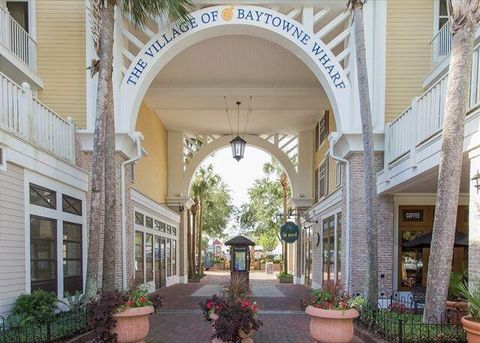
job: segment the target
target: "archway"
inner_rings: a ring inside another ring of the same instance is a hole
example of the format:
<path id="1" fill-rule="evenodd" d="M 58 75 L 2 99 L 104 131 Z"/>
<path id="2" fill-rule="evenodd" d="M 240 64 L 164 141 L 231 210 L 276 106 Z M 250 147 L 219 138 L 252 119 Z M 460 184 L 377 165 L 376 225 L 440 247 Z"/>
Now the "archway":
<path id="1" fill-rule="evenodd" d="M 167 63 L 189 46 L 207 39 L 220 36 L 240 34 L 254 36 L 274 42 L 287 49 L 307 65 L 322 85 L 332 106 L 338 130 L 347 130 L 352 124 L 354 114 L 351 109 L 352 90 L 348 78 L 332 52 L 323 42 L 301 24 L 285 15 L 269 9 L 252 6 L 217 6 L 205 8 L 192 13 L 188 21 L 165 29 L 151 39 L 139 52 L 131 64 L 122 81 L 120 94 L 121 104 L 120 118 L 117 118 L 118 128 L 123 131 L 130 132 L 134 130 L 137 114 L 142 100 L 154 78 Z"/>
<path id="2" fill-rule="evenodd" d="M 254 135 L 247 135 L 243 136 L 246 140 L 248 145 L 252 146 L 264 151 L 276 159 L 284 169 L 289 179 L 290 185 L 292 189 L 292 194 L 296 194 L 297 188 L 297 182 L 298 174 L 293 164 L 287 155 L 277 147 L 266 140 Z M 191 184 L 193 180 L 195 172 L 205 159 L 217 151 L 228 146 L 232 136 L 223 136 L 204 146 L 196 153 L 190 161 L 184 173 L 184 184 L 183 189 L 189 192 Z"/>

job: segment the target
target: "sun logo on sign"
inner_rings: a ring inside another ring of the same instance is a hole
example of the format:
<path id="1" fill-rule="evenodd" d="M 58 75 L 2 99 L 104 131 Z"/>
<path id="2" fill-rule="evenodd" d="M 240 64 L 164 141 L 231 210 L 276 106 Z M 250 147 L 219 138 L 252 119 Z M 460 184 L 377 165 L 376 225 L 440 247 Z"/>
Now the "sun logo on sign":
<path id="1" fill-rule="evenodd" d="M 233 17 L 234 13 L 233 11 L 234 7 L 232 6 L 224 9 L 223 10 L 221 14 L 223 19 L 226 21 L 230 21 Z"/>

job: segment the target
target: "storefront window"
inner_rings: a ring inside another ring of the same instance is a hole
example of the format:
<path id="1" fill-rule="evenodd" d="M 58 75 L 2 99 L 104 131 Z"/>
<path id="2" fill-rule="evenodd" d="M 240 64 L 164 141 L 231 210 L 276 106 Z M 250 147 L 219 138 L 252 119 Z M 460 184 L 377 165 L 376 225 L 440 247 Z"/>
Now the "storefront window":
<path id="1" fill-rule="evenodd" d="M 334 282 L 334 265 L 335 261 L 334 240 L 335 239 L 334 232 L 334 221 L 335 217 L 332 216 L 323 220 L 323 280 L 328 283 L 329 282 Z"/>
<path id="2" fill-rule="evenodd" d="M 143 236 L 144 236 L 142 232 L 136 231 L 135 234 L 135 278 L 136 282 L 143 282 L 144 280 L 144 240 Z"/>
<path id="3" fill-rule="evenodd" d="M 56 230 L 57 220 L 31 216 L 30 223 L 30 244 L 31 250 L 30 254 L 31 274 L 31 290 L 41 289 L 46 291 L 57 292 L 57 283 L 56 234 Z"/>
<path id="4" fill-rule="evenodd" d="M 166 261 L 167 273 L 167 277 L 169 277 L 172 275 L 171 270 L 171 239 L 169 238 L 167 238 L 166 243 Z"/>
<path id="5" fill-rule="evenodd" d="M 177 275 L 176 268 L 176 240 L 172 239 L 172 274 L 173 276 Z"/>
<path id="6" fill-rule="evenodd" d="M 154 281 L 153 280 L 153 235 L 149 234 L 146 234 L 146 282 Z"/>
<path id="7" fill-rule="evenodd" d="M 336 236 L 337 240 L 336 245 L 337 249 L 336 256 L 336 281 L 338 282 L 342 280 L 341 264 L 342 248 L 342 217 L 341 213 L 337 213 L 337 231 Z"/>
<path id="8" fill-rule="evenodd" d="M 83 288 L 82 267 L 82 225 L 67 222 L 63 222 L 63 263 L 64 285 L 64 293 L 74 294 L 78 291 L 82 292 Z"/>

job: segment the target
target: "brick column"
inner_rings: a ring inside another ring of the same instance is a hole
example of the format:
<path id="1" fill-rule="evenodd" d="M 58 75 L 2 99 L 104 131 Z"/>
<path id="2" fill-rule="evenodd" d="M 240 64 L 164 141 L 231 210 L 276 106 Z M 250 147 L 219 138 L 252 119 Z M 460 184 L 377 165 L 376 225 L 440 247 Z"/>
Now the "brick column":
<path id="1" fill-rule="evenodd" d="M 480 278 L 480 190 L 475 187 L 475 180 L 470 180 L 469 214 L 469 248 L 468 255 L 469 259 L 468 263 L 469 281 L 472 287 L 472 283 Z M 470 179 L 480 172 L 480 148 L 477 148 L 469 152 L 470 166 Z"/>
<path id="2" fill-rule="evenodd" d="M 350 165 L 350 175 L 346 176 L 350 178 L 350 223 L 349 262 L 349 272 L 350 272 L 348 289 L 353 293 L 364 293 L 366 286 L 366 276 L 365 271 L 367 250 L 369 246 L 366 240 L 366 212 L 364 194 L 364 178 L 363 157 L 363 153 L 353 153 L 348 158 Z M 393 289 L 393 216 L 394 212 L 392 195 L 377 196 L 377 218 L 378 236 L 377 240 L 378 250 L 378 265 L 379 293 L 390 294 Z M 383 154 L 379 153 L 375 157 L 375 171 L 380 171 L 383 167 Z"/>

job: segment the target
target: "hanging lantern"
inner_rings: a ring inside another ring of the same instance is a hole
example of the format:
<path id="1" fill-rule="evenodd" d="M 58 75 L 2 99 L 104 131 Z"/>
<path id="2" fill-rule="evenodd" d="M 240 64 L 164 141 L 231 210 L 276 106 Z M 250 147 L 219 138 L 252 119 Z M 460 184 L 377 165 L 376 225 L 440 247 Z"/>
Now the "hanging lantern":
<path id="1" fill-rule="evenodd" d="M 245 140 L 240 137 L 239 132 L 239 108 L 241 103 L 242 102 L 238 101 L 236 102 L 237 106 L 237 135 L 230 143 L 232 148 L 232 152 L 233 158 L 239 161 L 244 157 L 246 142 Z"/>
<path id="2" fill-rule="evenodd" d="M 232 148 L 232 152 L 233 158 L 239 161 L 244 157 L 245 148 L 246 144 L 246 141 L 239 136 L 236 136 L 230 143 Z"/>

